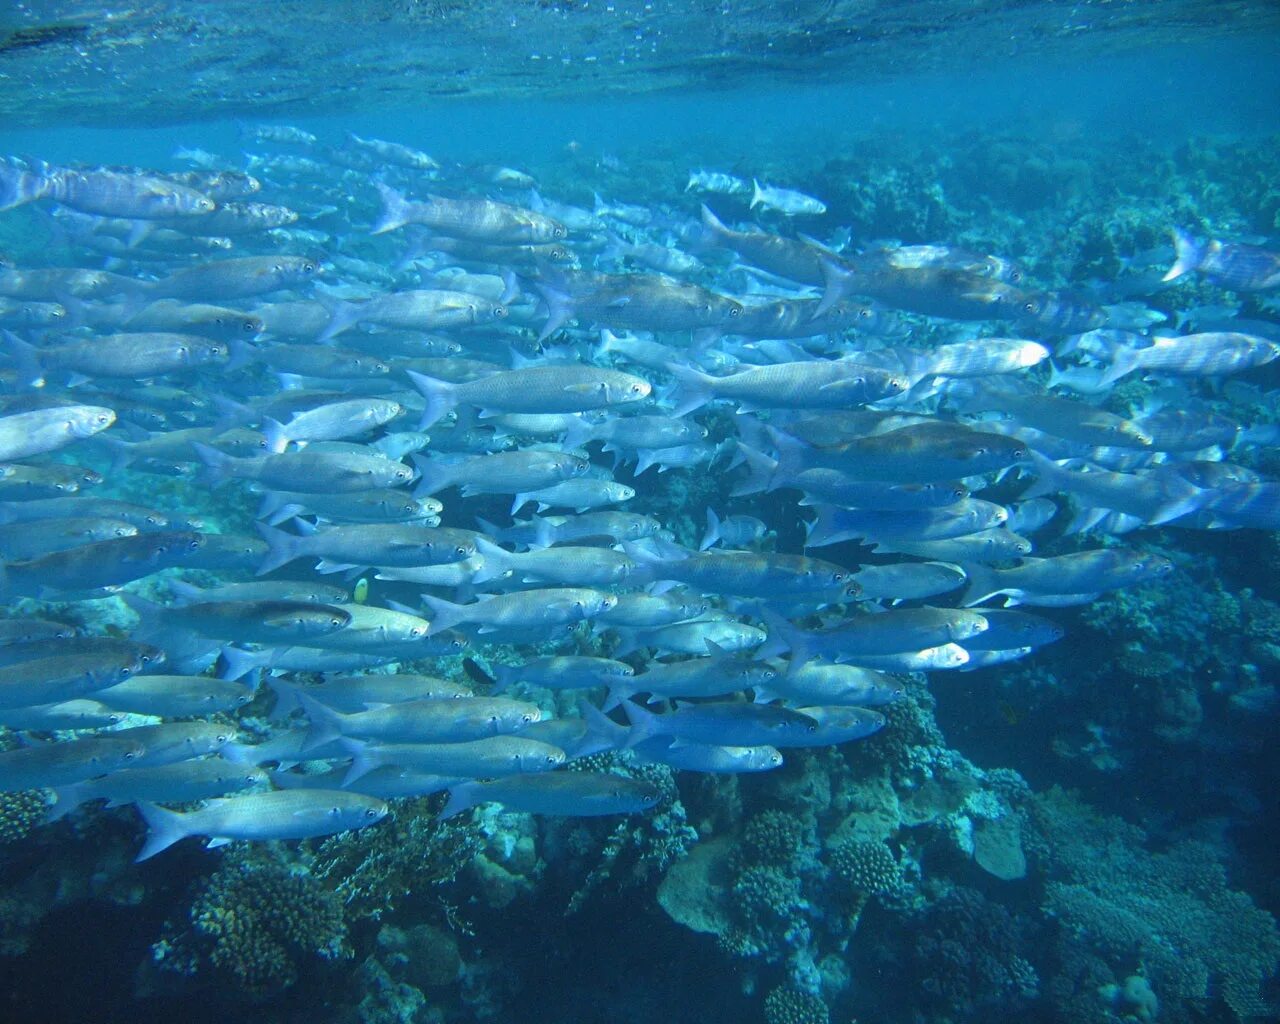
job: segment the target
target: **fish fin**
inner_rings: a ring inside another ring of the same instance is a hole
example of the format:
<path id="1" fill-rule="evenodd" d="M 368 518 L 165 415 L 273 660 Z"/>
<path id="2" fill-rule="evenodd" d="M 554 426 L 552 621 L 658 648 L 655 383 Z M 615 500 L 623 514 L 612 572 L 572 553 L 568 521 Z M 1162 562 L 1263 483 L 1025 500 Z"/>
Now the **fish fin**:
<path id="1" fill-rule="evenodd" d="M 376 235 L 392 231 L 409 223 L 408 202 L 402 193 L 382 182 L 375 182 L 383 206 L 370 234 Z"/>
<path id="2" fill-rule="evenodd" d="M 623 749 L 629 749 L 649 738 L 658 735 L 661 727 L 660 716 L 656 715 L 629 699 L 625 699 L 620 702 L 631 726 L 626 739 L 623 745 Z"/>
<path id="3" fill-rule="evenodd" d="M 414 498 L 427 497 L 452 485 L 449 470 L 453 463 L 439 457 L 429 457 L 415 452 L 410 458 L 420 474 L 413 493 Z M 464 495 L 469 488 L 463 487 Z"/>
<path id="4" fill-rule="evenodd" d="M 74 811 L 84 803 L 94 798 L 86 792 L 87 784 L 82 782 L 58 787 L 53 790 L 55 801 L 47 806 L 44 823 L 51 823 L 61 819 Z"/>
<path id="5" fill-rule="evenodd" d="M 278 454 L 285 452 L 291 440 L 287 434 L 285 426 L 277 420 L 264 416 L 262 420 L 262 431 L 266 440 L 267 449 L 272 452 Z"/>
<path id="6" fill-rule="evenodd" d="M 706 404 L 715 397 L 714 390 L 716 378 L 691 367 L 669 362 L 666 368 L 676 380 L 677 386 L 673 397 L 676 402 L 676 407 L 671 414 L 675 417 L 681 417 Z"/>
<path id="7" fill-rule="evenodd" d="M 571 319 L 575 316 L 571 296 L 566 292 L 543 281 L 534 281 L 535 286 L 547 308 L 548 315 L 535 344 L 540 344 Z"/>
<path id="8" fill-rule="evenodd" d="M 508 564 L 511 553 L 502 548 L 485 537 L 476 536 L 475 540 L 477 552 L 483 556 L 484 561 L 480 568 L 472 576 L 472 583 L 482 583 L 507 576 L 509 569 Z"/>
<path id="9" fill-rule="evenodd" d="M 451 628 L 461 622 L 466 621 L 467 614 L 465 606 L 457 604 L 426 594 L 422 594 L 419 599 L 432 616 L 429 628 L 429 633 L 434 634 Z"/>
<path id="10" fill-rule="evenodd" d="M 41 386 L 44 382 L 43 373 L 39 359 L 40 350 L 8 330 L 2 330 L 0 334 L 4 341 L 3 348 L 15 365 L 20 380 L 23 385 L 29 387 Z"/>
<path id="11" fill-rule="evenodd" d="M 316 337 L 316 343 L 326 344 L 337 335 L 356 325 L 361 320 L 363 303 L 336 299 L 331 296 L 324 296 L 320 298 L 330 315 L 329 322 Z"/>
<path id="12" fill-rule="evenodd" d="M 379 767 L 383 763 L 377 751 L 368 744 L 361 741 L 347 737 L 342 737 L 337 741 L 351 757 L 352 763 L 342 783 L 344 789 L 350 787 L 352 783 Z"/>
<path id="13" fill-rule="evenodd" d="M 736 447 L 749 471 L 747 478 L 733 487 L 730 494 L 735 497 L 770 491 L 774 488 L 773 478 L 778 467 L 778 463 L 761 452 L 738 440 Z"/>
<path id="14" fill-rule="evenodd" d="M 409 370 L 407 374 L 415 386 L 427 401 L 419 425 L 419 430 L 423 430 L 437 422 L 457 406 L 456 385 L 451 383 Z"/>
<path id="15" fill-rule="evenodd" d="M 148 828 L 148 834 L 145 842 L 134 862 L 140 862 L 150 858 L 190 835 L 185 820 L 185 815 L 164 809 L 145 801 L 139 801 L 137 806 Z"/>
<path id="16" fill-rule="evenodd" d="M 201 442 L 192 441 L 191 445 L 205 468 L 205 480 L 210 486 L 215 487 L 231 479 L 233 466 L 236 460 L 218 449 Z"/>
<path id="17" fill-rule="evenodd" d="M 473 780 L 458 784 L 449 788 L 447 802 L 435 820 L 444 820 L 466 811 L 484 801 L 481 785 L 478 781 Z"/>
<path id="18" fill-rule="evenodd" d="M 1138 368 L 1142 349 L 1126 348 L 1120 348 L 1115 353 L 1111 363 L 1105 370 L 1097 382 L 1100 389 L 1110 385 Z"/>
<path id="19" fill-rule="evenodd" d="M 229 645 L 221 648 L 220 655 L 223 666 L 219 673 L 219 678 L 235 681 L 243 678 L 266 663 L 262 652 L 250 651 Z"/>
<path id="20" fill-rule="evenodd" d="M 968 585 L 959 603 L 961 607 L 972 607 L 998 595 L 1012 592 L 1002 589 L 993 569 L 986 565 L 978 563 L 966 563 L 962 565 L 968 581 Z"/>
<path id="21" fill-rule="evenodd" d="M 845 298 L 852 291 L 855 275 L 853 271 L 840 265 L 837 261 L 820 250 L 819 260 L 824 278 L 824 292 L 822 298 L 811 315 L 810 320 L 817 320 Z"/>
<path id="22" fill-rule="evenodd" d="M 720 540 L 720 519 L 709 505 L 705 511 L 707 525 L 703 535 L 699 542 L 698 551 L 706 551 Z M 744 447 L 739 443 L 739 448 Z"/>
<path id="23" fill-rule="evenodd" d="M 255 527 L 268 546 L 268 551 L 255 573 L 258 576 L 266 575 L 300 556 L 299 542 L 304 539 L 257 521 Z"/>
<path id="24" fill-rule="evenodd" d="M 726 226 L 710 209 L 705 203 L 701 205 L 701 223 L 702 229 L 696 241 L 696 247 L 707 248 L 713 247 L 718 244 L 718 240 L 728 236 L 732 233 Z"/>
<path id="25" fill-rule="evenodd" d="M 1199 240 L 1181 228 L 1173 227 L 1171 233 L 1175 248 L 1175 262 L 1169 270 L 1162 278 L 1162 282 L 1169 282 L 1197 269 L 1204 258 L 1208 243 Z"/>
<path id="26" fill-rule="evenodd" d="M 302 750 L 306 751 L 319 747 L 344 735 L 343 726 L 347 716 L 329 707 L 307 693 L 295 690 L 294 697 L 307 716 L 310 726 Z"/>

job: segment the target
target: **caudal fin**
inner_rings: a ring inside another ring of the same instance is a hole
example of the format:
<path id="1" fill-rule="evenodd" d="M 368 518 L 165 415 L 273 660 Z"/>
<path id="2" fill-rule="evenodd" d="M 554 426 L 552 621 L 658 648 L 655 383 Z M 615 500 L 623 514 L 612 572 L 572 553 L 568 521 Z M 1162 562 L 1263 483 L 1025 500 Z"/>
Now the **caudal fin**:
<path id="1" fill-rule="evenodd" d="M 164 809 L 150 803 L 140 801 L 137 806 L 148 828 L 147 839 L 134 862 L 141 862 L 152 857 L 191 834 L 186 825 L 185 815 Z"/>
<path id="2" fill-rule="evenodd" d="M 712 508 L 709 505 L 706 509 L 706 519 L 707 525 L 703 535 L 699 542 L 698 551 L 705 551 L 720 541 L 720 529 L 721 521 Z M 739 448 L 743 447 L 739 442 Z"/>
<path id="3" fill-rule="evenodd" d="M 429 631 L 431 635 L 447 630 L 460 623 L 466 621 L 467 612 L 465 607 L 427 594 L 421 594 L 420 598 L 422 603 L 431 614 Z"/>
<path id="4" fill-rule="evenodd" d="M 371 231 L 373 235 L 382 234 L 403 226 L 410 221 L 408 202 L 403 194 L 384 183 L 379 182 L 375 184 L 382 202 L 382 210 Z"/>
<path id="5" fill-rule="evenodd" d="M 257 530 L 268 545 L 268 551 L 256 572 L 257 576 L 266 575 L 303 554 L 299 549 L 300 538 L 259 522 L 254 524 Z"/>
<path id="6" fill-rule="evenodd" d="M 670 362 L 666 368 L 676 380 L 677 386 L 672 396 L 677 404 L 671 415 L 681 417 L 705 405 L 715 397 L 715 378 L 691 367 Z"/>
<path id="7" fill-rule="evenodd" d="M 344 735 L 343 726 L 346 716 L 324 704 L 307 693 L 295 689 L 294 696 L 308 718 L 310 725 L 301 751 L 308 751 L 335 740 Z"/>
<path id="8" fill-rule="evenodd" d="M 483 791 L 479 782 L 475 781 L 467 781 L 450 787 L 447 802 L 438 816 L 437 821 L 447 819 L 472 808 L 483 801 Z"/>
<path id="9" fill-rule="evenodd" d="M 424 430 L 441 419 L 457 406 L 456 385 L 411 370 L 406 373 L 426 401 L 422 417 L 419 423 L 419 430 Z"/>
<path id="10" fill-rule="evenodd" d="M 1175 247 L 1175 263 L 1162 278 L 1162 282 L 1169 282 L 1197 269 L 1200 265 L 1208 247 L 1208 243 L 1197 239 L 1186 231 L 1175 227 L 1170 231 Z"/>

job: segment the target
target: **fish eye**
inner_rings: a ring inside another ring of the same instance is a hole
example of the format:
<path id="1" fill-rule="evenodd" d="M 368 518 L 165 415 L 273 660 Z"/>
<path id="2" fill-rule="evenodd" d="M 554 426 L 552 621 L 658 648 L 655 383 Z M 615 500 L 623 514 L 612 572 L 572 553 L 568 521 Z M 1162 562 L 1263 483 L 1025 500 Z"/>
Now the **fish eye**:
<path id="1" fill-rule="evenodd" d="M 1036 304 L 1030 301 L 1023 304 L 1022 308 L 1025 313 L 1029 315 L 1034 315 L 1036 312 Z"/>
<path id="2" fill-rule="evenodd" d="M 863 319 L 870 319 L 874 312 L 868 307 L 862 307 L 858 312 L 858 316 Z"/>
<path id="3" fill-rule="evenodd" d="M 741 306 L 734 306 L 730 307 L 728 316 L 729 314 L 730 319 L 739 317 L 743 311 Z"/>
<path id="4" fill-rule="evenodd" d="M 230 739 L 229 734 L 224 733 L 220 733 L 215 736 L 215 742 L 222 744 L 227 743 Z"/>
<path id="5" fill-rule="evenodd" d="M 248 333 L 255 333 L 255 324 L 251 321 L 244 321 L 242 324 L 242 330 Z"/>
<path id="6" fill-rule="evenodd" d="M 425 636 L 426 632 L 425 628 L 421 626 L 413 626 L 410 631 L 410 635 L 415 638 Z"/>
<path id="7" fill-rule="evenodd" d="M 336 628 L 340 628 L 343 623 L 341 618 L 335 616 L 330 618 L 330 624 Z"/>
<path id="8" fill-rule="evenodd" d="M 557 758 L 552 755 L 548 755 L 545 759 L 545 763 L 550 766 L 555 766 L 557 763 Z"/>
<path id="9" fill-rule="evenodd" d="M 528 713 L 526 713 L 521 715 L 521 721 L 525 724 L 529 724 L 535 721 L 534 716 Z"/>
<path id="10" fill-rule="evenodd" d="M 137 755 L 136 751 L 131 750 L 124 753 L 124 761 L 131 761 L 136 759 Z"/>
<path id="11" fill-rule="evenodd" d="M 340 815 L 342 809 L 338 806 L 335 805 L 330 807 L 330 813 L 335 816 Z"/>
<path id="12" fill-rule="evenodd" d="M 316 269 L 315 264 L 309 262 L 303 264 L 302 269 L 304 273 L 309 274 L 313 273 Z"/>
<path id="13" fill-rule="evenodd" d="M 558 238 L 563 238 L 566 234 L 566 229 L 562 226 L 557 225 L 552 232 L 553 237 Z"/>
<path id="14" fill-rule="evenodd" d="M 492 311 L 493 316 L 498 319 L 505 319 L 508 315 L 508 311 L 506 307 L 502 305 L 496 305 Z"/>
<path id="15" fill-rule="evenodd" d="M 461 558 L 467 558 L 467 549 L 460 545 L 455 547 L 454 551 L 455 555 Z"/>
<path id="16" fill-rule="evenodd" d="M 1016 283 L 1021 281 L 1023 279 L 1023 275 L 1020 270 L 1014 269 L 1009 272 L 1009 281 Z"/>
<path id="17" fill-rule="evenodd" d="M 364 811 L 365 817 L 373 819 L 377 817 L 378 813 L 376 808 L 369 808 Z"/>

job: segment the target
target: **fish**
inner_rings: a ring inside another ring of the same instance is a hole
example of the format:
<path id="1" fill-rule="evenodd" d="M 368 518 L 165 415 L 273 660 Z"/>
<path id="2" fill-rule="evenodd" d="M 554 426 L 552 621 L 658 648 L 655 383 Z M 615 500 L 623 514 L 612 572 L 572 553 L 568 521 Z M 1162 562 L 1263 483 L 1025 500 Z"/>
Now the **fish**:
<path id="1" fill-rule="evenodd" d="M 1280 253 L 1256 246 L 1241 243 L 1199 239 L 1182 229 L 1174 227 L 1171 232 L 1176 251 L 1175 262 L 1161 280 L 1166 282 L 1175 280 L 1191 272 L 1199 272 L 1221 286 L 1235 290 L 1248 292 L 1268 290 L 1280 286 Z"/>
<path id="2" fill-rule="evenodd" d="M 147 860 L 188 836 L 209 836 L 214 847 L 236 840 L 264 840 L 309 838 L 373 826 L 390 812 L 384 801 L 358 794 L 331 790 L 279 790 L 210 800 L 197 810 L 179 813 L 142 800 L 137 806 L 148 828 L 147 839 L 135 859 L 139 862 Z"/>
<path id="3" fill-rule="evenodd" d="M 769 210 L 781 213 L 787 216 L 818 216 L 826 213 L 827 209 L 826 205 L 818 199 L 795 190 L 769 185 L 761 185 L 757 179 L 753 179 L 750 208 L 754 209 L 758 206 L 765 210 Z"/>
<path id="4" fill-rule="evenodd" d="M 482 414 L 497 412 L 535 413 L 580 412 L 629 404 L 647 399 L 653 386 L 644 379 L 618 371 L 586 366 L 534 366 L 502 372 L 463 384 L 454 384 L 410 370 L 408 376 L 427 401 L 419 427 L 425 430 L 459 405 L 479 407 Z"/>
<path id="5" fill-rule="evenodd" d="M 661 790 L 652 782 L 611 774 L 592 772 L 553 772 L 543 774 L 514 776 L 503 779 L 467 782 L 450 787 L 448 801 L 438 817 L 447 819 L 480 804 L 496 801 L 510 810 L 547 815 L 579 817 L 639 813 L 655 807 L 661 796 Z"/>

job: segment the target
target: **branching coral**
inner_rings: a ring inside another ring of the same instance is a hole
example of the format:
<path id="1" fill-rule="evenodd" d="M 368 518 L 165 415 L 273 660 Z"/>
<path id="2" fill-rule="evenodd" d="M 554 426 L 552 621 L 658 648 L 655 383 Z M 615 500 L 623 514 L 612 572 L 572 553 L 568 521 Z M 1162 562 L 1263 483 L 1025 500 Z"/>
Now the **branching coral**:
<path id="1" fill-rule="evenodd" d="M 186 925 L 171 924 L 153 952 L 162 967 L 192 976 L 209 969 L 229 980 L 245 996 L 264 999 L 294 985 L 305 962 L 311 959 L 332 960 L 348 956 L 342 901 L 310 874 L 264 856 L 232 855 L 206 880 L 190 906 Z"/>

